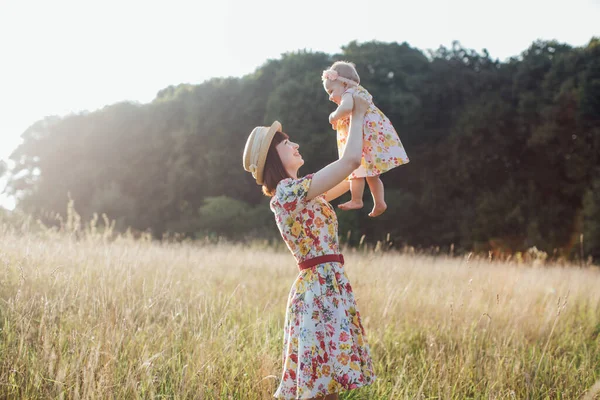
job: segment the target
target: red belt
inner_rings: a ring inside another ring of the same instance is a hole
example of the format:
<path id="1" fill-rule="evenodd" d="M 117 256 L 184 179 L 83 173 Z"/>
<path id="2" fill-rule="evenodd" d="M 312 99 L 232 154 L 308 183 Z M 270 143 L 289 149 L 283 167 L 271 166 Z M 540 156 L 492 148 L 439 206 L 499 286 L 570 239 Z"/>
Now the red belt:
<path id="1" fill-rule="evenodd" d="M 344 265 L 344 258 L 342 254 L 331 254 L 327 255 L 324 255 L 309 259 L 302 262 L 298 264 L 299 269 L 302 270 L 307 269 L 320 264 L 330 262 L 338 262 Z"/>

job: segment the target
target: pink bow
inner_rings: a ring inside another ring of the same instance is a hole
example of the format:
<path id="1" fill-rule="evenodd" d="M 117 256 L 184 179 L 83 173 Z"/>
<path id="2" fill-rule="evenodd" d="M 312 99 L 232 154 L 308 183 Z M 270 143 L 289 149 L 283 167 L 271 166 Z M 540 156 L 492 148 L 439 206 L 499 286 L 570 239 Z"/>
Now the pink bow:
<path id="1" fill-rule="evenodd" d="M 339 81 L 345 83 L 350 86 L 358 86 L 358 83 L 349 79 L 339 76 L 338 72 L 330 69 L 328 70 L 323 71 L 322 76 L 322 80 Z"/>
<path id="2" fill-rule="evenodd" d="M 327 70 L 323 71 L 322 75 L 322 79 L 325 80 L 327 79 L 333 81 L 337 80 L 339 75 L 337 71 L 329 69 L 330 70 Z"/>

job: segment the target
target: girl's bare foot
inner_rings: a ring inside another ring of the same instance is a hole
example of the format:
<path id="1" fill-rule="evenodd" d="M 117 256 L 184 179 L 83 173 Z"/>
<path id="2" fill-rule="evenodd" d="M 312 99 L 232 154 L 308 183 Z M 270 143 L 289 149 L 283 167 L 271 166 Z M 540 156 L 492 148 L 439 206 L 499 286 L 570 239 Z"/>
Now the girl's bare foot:
<path id="1" fill-rule="evenodd" d="M 359 209 L 363 207 L 363 201 L 361 200 L 351 200 L 347 202 L 339 205 L 338 208 L 339 208 L 343 210 L 350 210 Z"/>
<path id="2" fill-rule="evenodd" d="M 381 202 L 379 202 L 375 203 L 375 204 L 371 212 L 371 213 L 368 214 L 370 218 L 371 217 L 376 217 L 382 214 L 387 208 L 387 204 L 383 201 Z"/>

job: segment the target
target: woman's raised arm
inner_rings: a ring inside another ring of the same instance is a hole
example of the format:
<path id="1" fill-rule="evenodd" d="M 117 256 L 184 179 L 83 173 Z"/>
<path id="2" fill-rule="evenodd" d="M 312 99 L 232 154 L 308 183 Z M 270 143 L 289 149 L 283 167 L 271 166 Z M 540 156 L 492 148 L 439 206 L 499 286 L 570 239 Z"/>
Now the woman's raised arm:
<path id="1" fill-rule="evenodd" d="M 353 95 L 354 105 L 351 117 L 348 139 L 342 157 L 336 161 L 326 166 L 314 174 L 306 199 L 310 200 L 333 188 L 360 166 L 362 156 L 363 128 L 364 116 L 370 104 L 364 99 Z"/>

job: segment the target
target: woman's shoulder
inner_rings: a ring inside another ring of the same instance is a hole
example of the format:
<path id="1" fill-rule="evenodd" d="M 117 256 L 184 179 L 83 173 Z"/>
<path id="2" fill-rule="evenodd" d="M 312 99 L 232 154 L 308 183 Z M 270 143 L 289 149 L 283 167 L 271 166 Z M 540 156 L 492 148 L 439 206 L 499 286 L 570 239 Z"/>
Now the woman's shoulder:
<path id="1" fill-rule="evenodd" d="M 298 204 L 304 202 L 312 181 L 313 174 L 309 174 L 300 178 L 287 178 L 280 181 L 277 185 L 275 193 L 271 199 L 271 205 L 281 205 L 288 209 L 290 203 L 294 203 Z"/>

